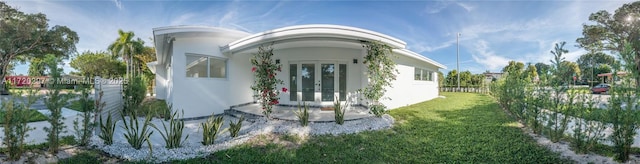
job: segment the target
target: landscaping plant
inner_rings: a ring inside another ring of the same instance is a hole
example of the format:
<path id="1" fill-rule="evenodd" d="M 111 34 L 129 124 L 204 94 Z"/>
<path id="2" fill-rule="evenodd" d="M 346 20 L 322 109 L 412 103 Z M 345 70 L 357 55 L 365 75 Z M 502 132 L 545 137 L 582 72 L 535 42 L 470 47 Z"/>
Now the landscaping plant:
<path id="1" fill-rule="evenodd" d="M 9 160 L 19 160 L 21 156 L 24 151 L 25 141 L 24 143 L 25 138 L 29 136 L 28 132 L 35 129 L 31 127 L 27 124 L 29 117 L 29 107 L 39 98 L 36 96 L 37 90 L 30 89 L 26 92 L 28 92 L 27 99 L 23 102 L 19 102 L 14 98 L 7 99 L 3 100 L 1 106 L 4 113 L 2 124 L 4 137 L 2 139 L 2 143 L 6 148 L 4 152 L 8 157 Z M 22 95 L 20 91 L 19 93 L 14 95 Z"/>
<path id="2" fill-rule="evenodd" d="M 223 116 L 215 116 L 212 112 L 212 114 L 209 119 L 205 122 L 201 123 L 202 129 L 203 127 L 203 139 L 202 144 L 205 145 L 209 145 L 213 144 L 218 134 L 220 134 L 220 128 L 222 127 L 223 123 Z"/>
<path id="3" fill-rule="evenodd" d="M 124 135 L 127 141 L 134 149 L 139 150 L 145 142 L 148 144 L 150 151 L 152 151 L 152 147 L 149 138 L 154 132 L 149 129 L 150 125 L 151 115 L 145 116 L 144 124 L 140 125 L 140 121 L 138 121 L 138 117 L 135 115 L 135 111 L 129 109 L 129 116 L 127 120 L 124 113 L 121 114 L 123 124 L 122 128 L 126 129 Z"/>
<path id="4" fill-rule="evenodd" d="M 144 99 L 146 95 L 146 89 L 144 81 L 143 81 L 141 76 L 134 76 L 127 79 L 129 80 L 124 87 L 123 93 L 124 107 L 124 112 L 122 113 L 129 114 L 134 114 L 130 116 L 137 116 L 141 114 L 149 114 L 141 111 L 137 111 L 140 109 L 141 104 Z M 130 111 L 135 111 L 132 113 L 128 111 Z"/>
<path id="5" fill-rule="evenodd" d="M 378 117 L 380 117 L 387 113 L 385 105 L 379 101 L 383 99 L 386 92 L 386 87 L 391 87 L 391 81 L 395 80 L 396 76 L 399 72 L 395 67 L 396 65 L 392 58 L 393 56 L 392 47 L 378 41 L 368 41 L 362 45 L 368 51 L 364 58 L 363 64 L 367 67 L 367 76 L 369 80 L 366 87 L 358 90 L 368 101 L 370 113 Z"/>
<path id="6" fill-rule="evenodd" d="M 236 123 L 229 121 L 229 128 L 230 136 L 233 138 L 237 137 L 241 129 L 242 125 L 242 123 L 245 119 L 244 115 L 242 115 L 238 120 Z"/>
<path id="7" fill-rule="evenodd" d="M 336 123 L 340 125 L 344 124 L 344 119 L 345 111 L 344 106 L 342 106 L 340 102 L 336 96 L 336 101 L 334 103 L 334 109 L 335 119 Z"/>
<path id="8" fill-rule="evenodd" d="M 631 146 L 634 142 L 634 137 L 639 125 L 637 120 L 640 118 L 635 111 L 640 110 L 640 104 L 638 106 L 640 89 L 634 80 L 638 78 L 639 70 L 635 69 L 638 67 L 634 61 L 639 60 L 630 43 L 626 43 L 623 51 L 618 54 L 621 62 L 613 65 L 613 79 L 620 79 L 620 81 L 614 83 L 609 92 L 611 93 L 608 106 L 613 126 L 613 132 L 610 137 L 611 141 L 614 145 L 615 159 L 621 162 L 625 162 L 629 160 L 629 156 L 631 152 Z M 619 71 L 626 71 L 626 76 L 619 76 L 617 75 Z"/>
<path id="9" fill-rule="evenodd" d="M 104 142 L 104 144 L 109 145 L 113 144 L 113 138 L 116 126 L 114 121 L 113 121 L 111 116 L 111 112 L 109 112 L 107 116 L 106 122 L 103 122 L 102 118 L 101 116 L 99 120 L 100 122 L 101 133 L 99 134 L 99 138 L 101 138 Z"/>
<path id="10" fill-rule="evenodd" d="M 557 142 L 564 136 L 564 132 L 567 130 L 569 119 L 568 115 L 571 115 L 571 111 L 567 108 L 573 106 L 573 101 L 575 97 L 575 92 L 568 93 L 569 85 L 571 81 L 570 67 L 566 63 L 564 55 L 569 51 L 563 48 L 566 42 L 555 43 L 554 51 L 550 51 L 554 56 L 554 60 L 551 60 L 552 64 L 551 72 L 552 76 L 549 80 L 552 89 L 549 103 L 544 107 L 551 112 L 547 122 L 547 126 L 550 130 L 548 135 L 552 142 Z"/>
<path id="11" fill-rule="evenodd" d="M 277 88 L 277 85 L 283 85 L 283 80 L 276 78 L 277 72 L 281 72 L 281 64 L 277 64 L 272 60 L 273 54 L 273 48 L 270 46 L 260 46 L 258 49 L 258 53 L 254 54 L 251 60 L 252 66 L 253 64 L 252 72 L 254 72 L 254 83 L 251 87 L 255 94 L 255 97 L 257 97 L 261 106 L 265 117 L 269 118 L 272 111 L 273 105 L 279 104 L 279 100 L 278 102 L 280 92 Z M 286 92 L 288 89 L 283 87 L 281 91 Z"/>
<path id="12" fill-rule="evenodd" d="M 305 101 L 304 106 L 301 106 L 300 102 L 298 102 L 298 111 L 295 111 L 295 113 L 302 127 L 308 126 L 309 120 L 309 114 L 308 112 L 309 108 Z"/>
<path id="13" fill-rule="evenodd" d="M 158 131 L 159 131 L 164 140 L 166 145 L 165 147 L 169 149 L 176 148 L 180 147 L 182 143 L 188 139 L 189 135 L 185 136 L 184 141 L 182 138 L 184 126 L 184 121 L 179 119 L 178 117 L 178 113 L 176 110 L 171 116 L 170 114 L 169 123 L 169 127 L 166 126 L 164 122 L 162 124 L 164 132 L 164 133 L 156 126 L 157 125 L 151 124 L 152 127 Z M 184 111 L 183 114 L 184 116 Z"/>
<path id="14" fill-rule="evenodd" d="M 80 97 L 79 102 L 81 110 L 84 111 L 80 116 L 75 119 L 73 123 L 74 127 L 73 127 L 80 146 L 84 146 L 88 145 L 89 141 L 94 130 L 96 124 L 93 117 L 95 117 L 95 103 L 89 98 L 90 88 L 81 87 L 76 90 L 80 90 Z M 82 118 L 82 120 L 79 119 Z"/>
<path id="15" fill-rule="evenodd" d="M 49 144 L 49 153 L 54 154 L 58 152 L 60 144 L 59 141 L 59 135 L 64 132 L 66 127 L 63 122 L 65 118 L 62 115 L 62 107 L 64 107 L 71 98 L 71 94 L 62 94 L 61 91 L 63 87 L 61 78 L 62 68 L 58 68 L 58 64 L 62 62 L 62 60 L 52 55 L 46 55 L 45 61 L 49 71 L 49 75 L 51 79 L 51 83 L 49 83 L 49 89 L 44 100 L 46 106 L 50 112 L 50 115 L 47 121 L 48 121 L 51 127 L 44 127 L 43 129 L 48 133 L 47 137 L 47 141 Z"/>
<path id="16" fill-rule="evenodd" d="M 605 130 L 605 125 L 600 121 L 596 121 L 584 119 L 588 115 L 599 114 L 599 112 L 593 112 L 597 110 L 602 110 L 597 107 L 597 101 L 593 99 L 591 95 L 587 94 L 583 94 L 578 96 L 576 106 L 577 107 L 574 113 L 576 118 L 574 121 L 575 123 L 573 128 L 573 132 L 571 145 L 577 153 L 587 153 L 591 151 L 598 143 L 604 139 L 605 135 L 603 131 Z M 599 117 L 605 117 L 600 115 Z"/>

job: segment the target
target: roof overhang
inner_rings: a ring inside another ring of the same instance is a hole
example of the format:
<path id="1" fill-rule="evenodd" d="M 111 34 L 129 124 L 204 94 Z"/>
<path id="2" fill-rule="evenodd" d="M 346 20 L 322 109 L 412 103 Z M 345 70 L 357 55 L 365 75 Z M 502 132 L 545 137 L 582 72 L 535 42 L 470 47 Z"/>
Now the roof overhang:
<path id="1" fill-rule="evenodd" d="M 245 32 L 229 29 L 213 27 L 201 26 L 169 26 L 167 27 L 163 27 L 153 28 L 154 44 L 156 48 L 156 64 L 159 65 L 163 64 L 167 61 L 169 57 L 168 55 L 173 41 L 175 41 L 175 38 L 181 36 L 207 36 L 211 35 L 220 36 L 224 36 L 240 38 L 251 34 Z"/>
<path id="2" fill-rule="evenodd" d="M 398 39 L 383 34 L 368 30 L 353 27 L 334 25 L 301 25 L 297 26 L 293 26 L 281 28 L 263 32 L 240 39 L 230 43 L 226 46 L 222 47 L 221 50 L 224 53 L 231 53 L 231 54 L 255 48 L 260 45 L 273 43 L 277 44 L 289 42 L 310 41 L 335 41 L 356 43 L 360 43 L 364 41 L 379 41 L 397 49 L 403 49 L 406 47 L 406 43 Z"/>
<path id="3" fill-rule="evenodd" d="M 154 74 L 156 74 L 156 66 L 158 62 L 156 61 L 147 63 L 146 64 L 150 71 Z"/>
<path id="4" fill-rule="evenodd" d="M 424 56 L 406 49 L 394 49 L 393 52 L 396 53 L 413 58 L 418 60 L 424 62 L 435 65 L 437 67 L 443 69 L 447 69 L 447 67 L 435 61 Z"/>

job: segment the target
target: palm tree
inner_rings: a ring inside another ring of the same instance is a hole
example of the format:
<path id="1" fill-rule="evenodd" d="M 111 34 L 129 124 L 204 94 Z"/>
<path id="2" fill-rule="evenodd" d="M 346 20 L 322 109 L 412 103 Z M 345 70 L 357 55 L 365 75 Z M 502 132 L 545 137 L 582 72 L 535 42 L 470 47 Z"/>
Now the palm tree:
<path id="1" fill-rule="evenodd" d="M 125 32 L 119 28 L 118 32 L 119 36 L 108 48 L 112 53 L 113 57 L 121 57 L 127 66 L 126 73 L 128 77 L 133 69 L 131 66 L 133 61 L 133 56 L 142 52 L 144 47 L 144 41 L 139 38 L 135 40 L 133 39 L 135 35 L 132 31 Z"/>

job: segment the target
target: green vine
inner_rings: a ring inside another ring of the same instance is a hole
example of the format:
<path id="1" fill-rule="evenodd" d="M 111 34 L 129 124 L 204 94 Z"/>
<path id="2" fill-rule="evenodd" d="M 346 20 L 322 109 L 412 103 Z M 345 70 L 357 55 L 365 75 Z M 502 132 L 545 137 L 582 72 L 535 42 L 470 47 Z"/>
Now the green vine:
<path id="1" fill-rule="evenodd" d="M 278 102 L 280 92 L 276 89 L 278 84 L 283 84 L 283 80 L 276 78 L 277 72 L 281 72 L 281 64 L 276 64 L 272 59 L 273 55 L 273 48 L 270 46 L 260 46 L 258 49 L 258 53 L 254 54 L 251 60 L 252 66 L 253 64 L 252 72 L 254 72 L 254 85 L 250 88 L 256 93 L 255 97 L 257 97 L 261 106 L 263 110 L 265 117 L 269 118 L 272 111 L 273 105 L 279 104 L 279 100 Z M 282 87 L 282 92 L 286 92 L 287 88 Z"/>
<path id="2" fill-rule="evenodd" d="M 367 87 L 359 90 L 369 102 L 370 113 L 380 117 L 386 113 L 386 106 L 379 101 L 383 99 L 386 92 L 386 87 L 391 87 L 391 81 L 395 80 L 398 71 L 395 67 L 396 65 L 393 59 L 392 47 L 378 41 L 371 41 L 363 44 L 363 47 L 367 50 L 367 54 L 364 58 L 363 64 L 365 64 L 367 68 L 367 74 L 369 81 Z"/>

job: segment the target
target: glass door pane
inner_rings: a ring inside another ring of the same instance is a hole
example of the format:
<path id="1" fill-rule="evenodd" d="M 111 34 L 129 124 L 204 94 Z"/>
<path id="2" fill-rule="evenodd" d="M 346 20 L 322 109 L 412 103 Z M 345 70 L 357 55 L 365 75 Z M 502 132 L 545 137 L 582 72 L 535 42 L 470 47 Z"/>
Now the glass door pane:
<path id="1" fill-rule="evenodd" d="M 315 85 L 315 64 L 301 64 L 301 87 L 302 101 L 314 101 Z"/>
<path id="2" fill-rule="evenodd" d="M 339 73 L 338 77 L 339 83 L 339 100 L 342 101 L 346 101 L 346 90 L 347 72 L 347 65 L 345 64 L 339 64 Z"/>
<path id="3" fill-rule="evenodd" d="M 335 68 L 334 64 L 321 64 L 321 101 L 333 101 L 334 99 L 334 93 L 335 89 L 334 86 L 335 72 Z"/>
<path id="4" fill-rule="evenodd" d="M 297 101 L 297 64 L 290 64 L 289 71 L 290 69 L 289 74 L 290 74 L 289 81 L 290 87 L 289 85 L 290 95 L 290 101 Z"/>

